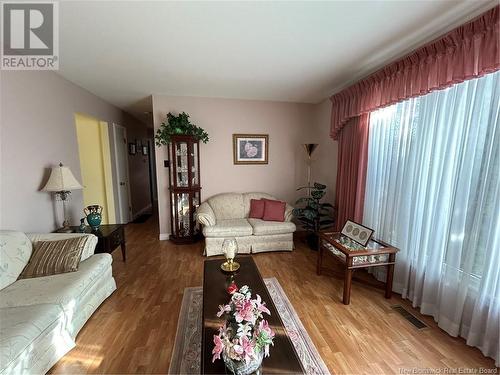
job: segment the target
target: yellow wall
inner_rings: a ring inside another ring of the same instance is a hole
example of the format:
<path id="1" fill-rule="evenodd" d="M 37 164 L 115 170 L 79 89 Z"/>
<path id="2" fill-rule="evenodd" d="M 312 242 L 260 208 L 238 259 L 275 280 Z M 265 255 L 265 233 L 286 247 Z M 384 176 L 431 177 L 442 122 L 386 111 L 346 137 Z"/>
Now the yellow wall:
<path id="1" fill-rule="evenodd" d="M 111 166 L 111 161 L 110 146 L 108 132 L 108 124 L 86 115 L 80 114 L 75 114 L 75 120 L 77 133 L 82 180 L 84 188 L 83 193 L 84 206 L 99 204 L 103 207 L 103 217 L 102 224 L 116 223 Z"/>

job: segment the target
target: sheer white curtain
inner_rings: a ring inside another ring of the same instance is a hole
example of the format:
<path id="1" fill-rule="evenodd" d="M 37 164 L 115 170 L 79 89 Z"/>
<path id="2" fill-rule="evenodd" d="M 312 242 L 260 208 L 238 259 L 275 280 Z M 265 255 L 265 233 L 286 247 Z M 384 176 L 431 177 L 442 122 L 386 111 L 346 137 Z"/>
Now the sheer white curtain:
<path id="1" fill-rule="evenodd" d="M 396 261 L 394 290 L 413 301 L 414 306 L 420 306 L 422 313 L 433 315 L 439 326 L 453 336 L 462 335 L 469 345 L 477 346 L 485 355 L 493 357 L 499 366 L 500 316 L 500 133 L 499 121 L 500 71 L 379 110 L 371 114 L 366 190 L 363 223 L 375 230 L 376 236 L 400 248 Z"/>

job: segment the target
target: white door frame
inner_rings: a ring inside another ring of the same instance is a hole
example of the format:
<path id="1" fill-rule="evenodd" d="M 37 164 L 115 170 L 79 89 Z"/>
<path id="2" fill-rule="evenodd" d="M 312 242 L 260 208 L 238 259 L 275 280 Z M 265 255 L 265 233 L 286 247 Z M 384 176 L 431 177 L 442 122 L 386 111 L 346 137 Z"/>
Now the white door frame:
<path id="1" fill-rule="evenodd" d="M 120 217 L 120 221 L 127 223 L 132 220 L 132 208 L 130 186 L 129 170 L 128 159 L 128 154 L 125 155 L 126 167 L 126 174 L 127 194 L 128 210 L 124 213 L 122 210 L 122 199 L 123 199 L 121 191 L 119 184 L 119 168 L 118 161 L 119 159 L 118 148 L 116 144 L 117 140 L 117 128 L 119 127 L 123 129 L 123 133 L 125 137 L 125 149 L 128 149 L 127 136 L 127 132 L 126 128 L 118 124 L 114 123 L 112 125 L 113 132 L 114 152 L 114 167 L 116 172 L 117 180 L 118 202 Z"/>

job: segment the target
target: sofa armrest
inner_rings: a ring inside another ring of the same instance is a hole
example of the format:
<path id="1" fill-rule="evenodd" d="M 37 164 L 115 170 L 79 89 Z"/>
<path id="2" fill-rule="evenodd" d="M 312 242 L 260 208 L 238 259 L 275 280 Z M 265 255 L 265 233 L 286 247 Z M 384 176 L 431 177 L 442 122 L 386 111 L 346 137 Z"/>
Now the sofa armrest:
<path id="1" fill-rule="evenodd" d="M 212 209 L 208 203 L 207 202 L 203 202 L 197 209 L 195 215 L 196 220 L 201 224 L 207 226 L 214 226 L 216 223 L 216 218 L 214 213 Z"/>
<path id="2" fill-rule="evenodd" d="M 294 209 L 291 205 L 287 203 L 286 205 L 284 217 L 286 222 L 290 222 L 293 218 L 293 209 Z"/>
<path id="3" fill-rule="evenodd" d="M 95 235 L 86 233 L 28 233 L 27 235 L 31 242 L 34 244 L 39 241 L 55 241 L 68 239 L 82 236 L 86 236 L 88 237 L 81 255 L 80 262 L 85 260 L 94 254 L 98 239 Z"/>

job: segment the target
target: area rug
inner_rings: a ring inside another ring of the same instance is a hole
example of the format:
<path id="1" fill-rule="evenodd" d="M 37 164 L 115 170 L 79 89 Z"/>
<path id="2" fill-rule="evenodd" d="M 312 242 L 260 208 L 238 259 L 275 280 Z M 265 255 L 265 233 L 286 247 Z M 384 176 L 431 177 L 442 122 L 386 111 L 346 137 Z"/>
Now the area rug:
<path id="1" fill-rule="evenodd" d="M 202 303 L 202 287 L 197 287 L 185 288 L 180 312 L 176 336 L 169 369 L 169 374 L 200 374 L 201 360 Z M 278 311 L 303 367 L 307 374 L 330 374 L 294 309 L 276 278 L 264 279 L 265 284 Z"/>

